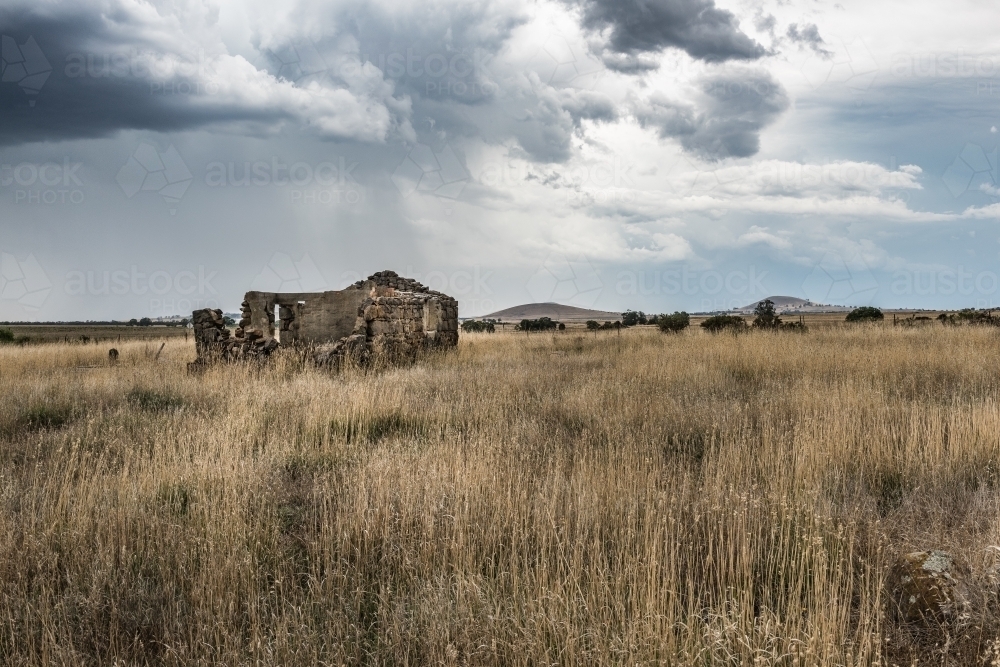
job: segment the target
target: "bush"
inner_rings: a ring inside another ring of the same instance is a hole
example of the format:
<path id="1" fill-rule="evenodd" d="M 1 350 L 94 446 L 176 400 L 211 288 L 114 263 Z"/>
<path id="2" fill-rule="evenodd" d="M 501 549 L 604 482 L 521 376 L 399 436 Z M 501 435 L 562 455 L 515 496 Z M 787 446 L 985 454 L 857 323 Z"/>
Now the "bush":
<path id="1" fill-rule="evenodd" d="M 777 331 L 786 331 L 803 332 L 807 331 L 807 327 L 801 322 L 795 322 L 789 323 L 783 322 L 777 313 L 773 301 L 766 299 L 757 304 L 754 311 L 755 318 L 752 324 L 753 328 L 758 329 Z"/>
<path id="2" fill-rule="evenodd" d="M 993 315 L 991 310 L 978 310 L 970 308 L 960 310 L 956 313 L 948 314 L 942 313 L 938 316 L 938 320 L 947 325 L 966 324 L 1000 326 L 1000 318 Z"/>
<path id="3" fill-rule="evenodd" d="M 850 322 L 871 322 L 884 320 L 884 316 L 881 310 L 875 307 L 865 306 L 856 308 L 847 315 L 845 321 Z"/>
<path id="4" fill-rule="evenodd" d="M 679 332 L 689 327 L 690 323 L 690 315 L 686 312 L 676 312 L 671 315 L 661 315 L 657 317 L 657 325 L 662 332 Z"/>
<path id="5" fill-rule="evenodd" d="M 622 326 L 622 322 L 618 321 L 614 322 L 606 321 L 602 324 L 590 319 L 586 324 L 588 330 L 596 331 L 597 330 L 607 330 L 620 329 Z"/>
<path id="6" fill-rule="evenodd" d="M 547 331 L 556 329 L 559 323 L 547 317 L 543 317 L 536 320 L 524 319 L 517 325 L 516 330 L 521 331 Z"/>
<path id="7" fill-rule="evenodd" d="M 469 320 L 462 323 L 462 330 L 465 332 L 495 333 L 495 325 L 493 321 L 483 321 Z"/>
<path id="8" fill-rule="evenodd" d="M 741 317 L 733 315 L 716 315 L 708 318 L 702 322 L 700 326 L 710 333 L 718 333 L 724 331 L 729 331 L 736 333 L 747 330 L 746 321 Z"/>
<path id="9" fill-rule="evenodd" d="M 622 315 L 621 322 L 623 326 L 629 327 L 641 324 L 647 324 L 647 318 L 644 312 L 640 311 L 627 310 Z"/>
<path id="10" fill-rule="evenodd" d="M 17 336 L 9 329 L 0 329 L 0 345 L 11 344 L 22 346 L 30 343 L 31 339 L 27 336 Z"/>

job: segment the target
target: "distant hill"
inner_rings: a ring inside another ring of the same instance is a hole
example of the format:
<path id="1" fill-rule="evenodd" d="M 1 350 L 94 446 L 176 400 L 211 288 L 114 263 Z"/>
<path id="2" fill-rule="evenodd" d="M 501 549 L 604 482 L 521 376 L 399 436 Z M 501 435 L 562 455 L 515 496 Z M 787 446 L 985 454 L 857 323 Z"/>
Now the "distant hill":
<path id="1" fill-rule="evenodd" d="M 537 319 L 543 317 L 548 317 L 553 320 L 562 321 L 585 320 L 612 321 L 621 319 L 621 313 L 595 310 L 549 302 L 519 305 L 482 316 L 485 319 L 494 319 L 510 321 L 519 321 L 523 319 Z"/>
<path id="2" fill-rule="evenodd" d="M 736 310 L 739 312 L 753 312 L 758 303 L 767 299 L 772 301 L 779 312 L 831 312 L 850 311 L 851 307 L 819 304 L 804 299 L 788 296 L 774 295 L 740 308 Z"/>

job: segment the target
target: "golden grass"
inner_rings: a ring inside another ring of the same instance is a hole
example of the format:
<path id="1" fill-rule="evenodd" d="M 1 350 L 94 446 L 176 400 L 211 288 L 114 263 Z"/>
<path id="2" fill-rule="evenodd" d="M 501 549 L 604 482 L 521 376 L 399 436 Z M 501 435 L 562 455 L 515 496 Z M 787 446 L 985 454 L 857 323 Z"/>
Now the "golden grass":
<path id="1" fill-rule="evenodd" d="M 184 372 L 194 346 L 172 340 L 157 363 L 154 343 L 124 342 L 119 366 L 105 367 L 105 347 L 61 345 L 0 349 L 0 660 L 5 664 L 454 665 L 522 664 L 867 665 L 934 659 L 935 664 L 971 664 L 988 653 L 995 627 L 986 586 L 970 626 L 929 636 L 892 626 L 882 590 L 886 568 L 898 554 L 920 548 L 945 548 L 969 562 L 983 583 L 1000 531 L 1000 335 L 989 329 L 932 327 L 912 329 L 861 326 L 798 334 L 665 335 L 649 330 L 610 334 L 464 335 L 457 352 L 432 356 L 408 368 L 334 376 L 304 367 L 289 354 L 267 368 L 219 367 L 195 377 Z"/>

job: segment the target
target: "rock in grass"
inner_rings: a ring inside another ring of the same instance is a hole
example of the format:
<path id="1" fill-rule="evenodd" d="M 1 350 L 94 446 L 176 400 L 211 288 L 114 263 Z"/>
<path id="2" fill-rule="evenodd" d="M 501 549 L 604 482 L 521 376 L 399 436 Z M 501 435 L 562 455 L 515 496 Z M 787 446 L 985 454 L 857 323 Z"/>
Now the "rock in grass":
<path id="1" fill-rule="evenodd" d="M 894 605 L 900 619 L 905 622 L 936 624 L 961 620 L 968 610 L 969 602 L 968 580 L 970 569 L 945 551 L 933 550 L 910 553 L 899 558 L 890 572 L 888 583 L 890 602 Z"/>

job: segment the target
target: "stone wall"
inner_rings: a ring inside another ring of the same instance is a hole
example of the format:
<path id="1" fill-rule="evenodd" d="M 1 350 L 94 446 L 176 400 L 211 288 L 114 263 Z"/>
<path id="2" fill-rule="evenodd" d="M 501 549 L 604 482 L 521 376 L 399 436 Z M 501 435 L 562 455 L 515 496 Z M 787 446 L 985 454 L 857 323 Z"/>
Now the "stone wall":
<path id="1" fill-rule="evenodd" d="M 196 361 L 188 364 L 189 371 L 198 371 L 212 363 L 229 362 L 250 359 L 259 359 L 269 356 L 279 345 L 275 339 L 256 335 L 233 337 L 225 324 L 222 310 L 204 309 L 192 312 L 192 320 L 197 356 Z"/>
<path id="2" fill-rule="evenodd" d="M 456 299 L 389 271 L 382 271 L 343 290 L 318 293 L 285 293 L 247 292 L 241 307 L 242 318 L 232 337 L 223 324 L 221 311 L 205 310 L 193 313 L 198 359 L 197 364 L 265 357 L 280 346 L 309 348 L 317 365 L 338 366 L 348 358 L 363 364 L 377 358 L 391 362 L 414 358 L 422 350 L 453 347 L 458 343 L 458 310 Z"/>

